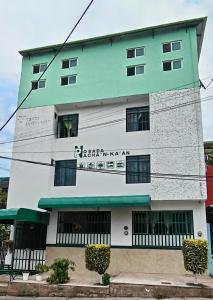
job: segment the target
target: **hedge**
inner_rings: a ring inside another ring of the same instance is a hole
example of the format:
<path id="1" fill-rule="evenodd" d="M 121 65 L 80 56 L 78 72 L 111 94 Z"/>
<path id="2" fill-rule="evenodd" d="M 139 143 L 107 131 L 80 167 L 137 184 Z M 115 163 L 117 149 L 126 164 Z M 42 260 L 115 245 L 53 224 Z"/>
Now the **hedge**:
<path id="1" fill-rule="evenodd" d="M 188 239 L 183 241 L 182 251 L 183 253 L 184 262 L 184 266 L 186 270 L 191 272 L 194 274 L 203 274 L 208 267 L 208 243 L 206 240 L 198 239 Z"/>
<path id="2" fill-rule="evenodd" d="M 105 273 L 105 272 L 109 266 L 110 262 L 110 253 L 111 253 L 109 245 L 101 244 L 89 244 L 91 245 L 87 245 L 85 251 L 85 256 L 86 268 L 91 271 L 95 271 L 99 274 L 101 275 Z"/>

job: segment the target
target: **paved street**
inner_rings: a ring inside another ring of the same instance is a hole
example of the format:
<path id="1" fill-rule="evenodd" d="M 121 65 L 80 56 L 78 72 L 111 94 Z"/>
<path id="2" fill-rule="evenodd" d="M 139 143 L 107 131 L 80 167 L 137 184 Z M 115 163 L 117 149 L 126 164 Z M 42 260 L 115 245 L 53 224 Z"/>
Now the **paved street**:
<path id="1" fill-rule="evenodd" d="M 127 299 L 135 300 L 144 299 L 146 298 L 130 297 L 132 298 L 127 297 L 123 298 L 118 297 L 114 298 L 115 297 L 111 298 L 76 298 L 58 297 L 33 297 L 33 300 L 66 300 L 70 299 L 75 300 L 84 300 L 88 299 L 101 300 L 124 300 L 122 299 L 129 300 Z M 18 297 L 10 296 L 6 297 L 4 296 L 0 296 L 0 300 L 32 300 L 32 297 Z M 202 300 L 200 299 L 205 300 L 209 298 L 187 298 L 187 300 L 193 300 L 191 299 Z M 185 298 L 174 298 L 172 299 L 168 299 L 171 300 L 182 300 Z M 156 300 L 153 298 L 149 298 L 149 300 Z M 147 298 L 145 299 L 147 300 Z"/>

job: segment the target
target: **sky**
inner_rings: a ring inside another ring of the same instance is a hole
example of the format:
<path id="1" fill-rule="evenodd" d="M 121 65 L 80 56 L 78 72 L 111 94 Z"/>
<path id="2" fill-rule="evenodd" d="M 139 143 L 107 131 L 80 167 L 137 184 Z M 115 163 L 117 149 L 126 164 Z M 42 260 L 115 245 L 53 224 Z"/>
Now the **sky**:
<path id="1" fill-rule="evenodd" d="M 85 0 L 0 0 L 0 34 L 1 38 L 0 59 L 0 126 L 7 119 L 16 106 L 18 95 L 18 88 L 21 71 L 21 57 L 18 51 L 20 50 L 53 44 L 62 43 L 90 1 Z M 213 78 L 213 0 L 100 0 L 95 0 L 69 41 L 135 29 L 165 23 L 200 17 L 207 16 L 208 18 L 200 60 L 199 66 L 200 78 L 207 86 Z M 202 103 L 203 130 L 204 140 L 213 140 L 213 101 L 207 101 Z M 12 140 L 14 128 L 14 119 L 0 134 L 0 142 Z M 0 177 L 9 176 L 9 171 L 10 165 L 8 161 L 0 159 Z M 0 145 L 0 155 L 11 156 L 12 144 Z M 206 97 L 213 94 L 213 82 L 206 91 L 202 91 L 201 97 Z"/>

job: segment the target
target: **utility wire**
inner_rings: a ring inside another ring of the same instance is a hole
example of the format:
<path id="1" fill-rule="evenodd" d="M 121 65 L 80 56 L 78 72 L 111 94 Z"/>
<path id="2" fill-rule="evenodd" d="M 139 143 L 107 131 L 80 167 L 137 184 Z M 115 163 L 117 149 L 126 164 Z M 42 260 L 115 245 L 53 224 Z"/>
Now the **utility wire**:
<path id="1" fill-rule="evenodd" d="M 64 47 L 66 43 L 72 34 L 75 30 L 78 25 L 81 21 L 84 16 L 94 1 L 95 0 L 91 0 L 89 4 L 84 11 L 78 20 L 69 34 L 66 38 L 62 45 L 60 46 L 53 57 L 50 62 L 42 73 L 39 77 L 37 81 L 38 83 L 39 81 L 47 71 L 55 59 Z M 4 128 L 10 121 L 21 107 L 23 104 L 28 98 L 32 92 L 33 90 L 32 86 L 31 88 L 27 94 L 14 111 L 6 121 L 0 128 L 0 133 Z"/>
<path id="2" fill-rule="evenodd" d="M 204 99 L 206 99 L 212 96 L 207 96 L 209 97 L 200 98 L 196 99 L 200 102 L 209 101 Z M 22 139 L 18 140 L 5 142 L 6 143 L 11 143 L 21 141 L 27 140 L 27 137 L 26 139 Z M 110 116 L 116 112 L 121 111 L 119 110 L 116 111 L 112 113 L 107 115 L 103 115 L 98 118 L 104 118 L 106 116 Z M 181 98 L 182 98 L 182 95 L 180 95 L 175 97 L 176 99 Z M 196 93 L 198 92 L 196 91 L 191 93 L 191 91 L 190 90 L 190 95 Z M 92 113 L 88 114 L 88 115 L 97 114 L 97 112 Z M 208 86 L 212 83 L 213 79 L 211 81 L 206 88 L 208 88 Z M 164 112 L 166 110 L 164 109 L 168 109 L 171 107 L 167 106 L 169 107 L 163 109 Z M 171 96 L 167 96 L 166 98 L 171 98 L 171 100 L 172 100 Z M 120 106 L 120 104 L 119 104 L 114 107 L 116 107 Z M 164 96 L 164 101 L 162 102 L 166 102 L 165 98 Z M 156 111 L 152 111 L 152 113 L 158 112 Z M 102 123 L 98 123 L 100 124 L 96 124 L 98 125 L 102 125 Z M 0 142 L 0 145 L 5 143 L 1 142 Z M 176 87 L 173 89 L 177 89 L 179 87 Z M 186 102 L 186 104 L 190 103 L 191 102 Z M 87 127 L 83 128 L 82 129 L 87 129 Z M 195 81 L 191 83 L 197 82 L 198 81 Z M 55 133 L 51 134 L 49 135 L 55 135 L 53 134 Z M 36 137 L 34 138 L 40 138 L 38 137 L 40 136 Z M 207 77 L 205 78 L 209 78 L 211 77 Z M 196 100 L 191 101 L 193 102 Z M 93 127 L 95 125 L 94 123 Z M 33 139 L 31 138 L 30 138 L 28 139 Z M 43 130 L 42 131 L 46 131 L 44 130 Z M 125 119 L 124 117 L 123 119 Z M 82 128 L 78 128 L 80 129 Z M 38 130 L 40 131 L 42 130 Z M 49 136 L 48 134 L 47 136 Z M 42 135 L 41 137 L 43 137 Z"/>
<path id="3" fill-rule="evenodd" d="M 184 174 L 166 173 L 155 173 L 132 171 L 127 171 L 111 170 L 103 169 L 83 168 L 78 167 L 74 168 L 68 167 L 63 167 L 66 169 L 72 170 L 70 169 L 76 170 L 92 172 L 109 174 L 120 175 L 127 175 L 125 174 L 132 175 L 140 175 L 149 176 L 153 178 L 170 179 L 185 180 L 202 181 L 206 182 L 206 179 L 212 179 L 213 181 L 213 176 L 197 175 Z M 19 159 L 9 157 L 1 156 L 0 155 L 0 159 L 3 159 L 16 161 L 20 162 L 33 164 L 45 166 L 54 167 L 55 165 L 53 160 L 52 159 L 51 163 L 47 163 L 29 160 Z"/>
<path id="4" fill-rule="evenodd" d="M 187 106 L 196 104 L 202 102 L 213 100 L 213 95 L 211 96 L 205 97 L 203 98 L 195 99 L 191 101 L 186 102 L 171 106 L 166 107 L 166 108 L 150 111 L 150 115 L 153 114 L 157 114 L 163 112 L 168 111 Z M 92 128 L 101 127 L 105 127 L 109 125 L 113 125 L 124 121 L 127 118 L 119 118 L 121 119 L 116 119 L 90 125 L 84 127 L 80 127 L 79 130 L 87 130 Z M 0 142 L 0 145 L 17 142 L 36 139 L 51 136 L 56 135 L 56 133 L 49 133 L 51 134 L 37 136 L 33 137 L 26 138 L 8 141 L 2 142 Z"/>
<path id="5" fill-rule="evenodd" d="M 130 151 L 149 150 L 154 150 L 171 149 L 175 149 L 194 148 L 203 148 L 204 146 L 202 143 L 201 145 L 197 145 L 175 146 L 155 147 L 150 147 L 126 148 L 122 148 L 106 149 L 104 150 L 109 152 L 112 151 Z M 48 151 L 0 151 L 0 153 L 4 153 L 19 154 L 36 154 L 55 153 L 73 153 L 76 151 L 74 150 L 52 150 Z"/>

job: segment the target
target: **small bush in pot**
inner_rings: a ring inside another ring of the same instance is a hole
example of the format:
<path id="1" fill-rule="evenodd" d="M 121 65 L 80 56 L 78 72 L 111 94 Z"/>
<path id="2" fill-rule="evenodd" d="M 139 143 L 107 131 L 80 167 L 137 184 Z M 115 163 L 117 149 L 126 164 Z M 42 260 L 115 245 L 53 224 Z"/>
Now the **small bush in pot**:
<path id="1" fill-rule="evenodd" d="M 206 240 L 198 239 L 187 239 L 183 241 L 182 252 L 183 252 L 184 264 L 186 271 L 189 271 L 193 273 L 195 277 L 195 282 L 193 283 L 197 284 L 197 274 L 203 274 L 208 267 L 208 243 Z"/>
<path id="2" fill-rule="evenodd" d="M 42 279 L 42 274 L 49 271 L 49 267 L 47 265 L 43 264 L 38 264 L 35 266 L 35 270 L 36 270 L 38 274 L 36 274 L 36 280 L 38 281 L 42 281 L 43 277 Z"/>
<path id="3" fill-rule="evenodd" d="M 86 246 L 85 255 L 86 268 L 91 271 L 95 271 L 96 272 L 100 275 L 103 275 L 108 268 L 110 264 L 110 253 L 111 253 L 109 245 L 101 244 L 91 244 Z"/>
<path id="4" fill-rule="evenodd" d="M 55 259 L 53 263 L 49 268 L 53 270 L 53 273 L 47 278 L 47 282 L 51 284 L 60 284 L 68 282 L 70 278 L 69 277 L 68 273 L 69 267 L 73 272 L 75 269 L 75 264 L 74 262 L 64 258 L 57 258 L 59 259 Z"/>

